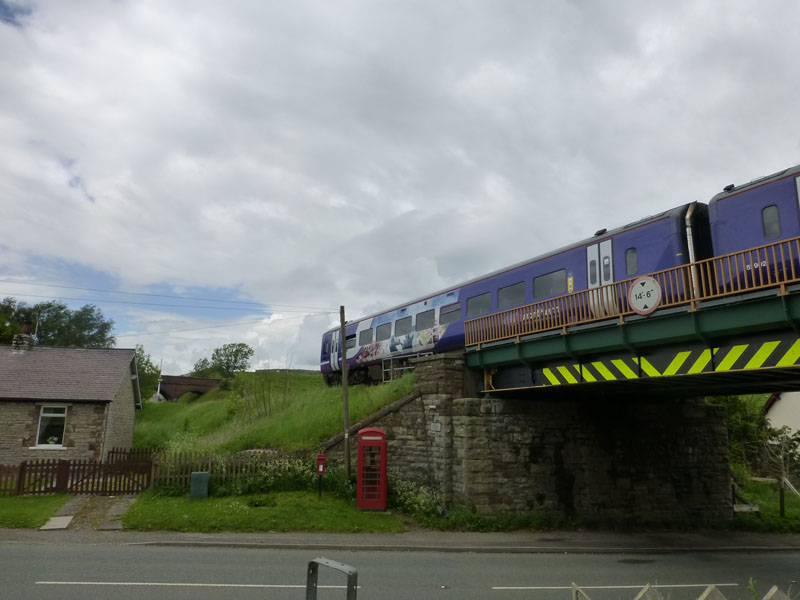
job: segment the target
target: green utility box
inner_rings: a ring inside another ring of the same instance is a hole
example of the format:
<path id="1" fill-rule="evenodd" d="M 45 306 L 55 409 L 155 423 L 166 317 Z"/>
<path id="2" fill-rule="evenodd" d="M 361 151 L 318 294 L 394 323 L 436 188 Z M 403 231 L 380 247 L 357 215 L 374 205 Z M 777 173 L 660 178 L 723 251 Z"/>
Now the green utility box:
<path id="1" fill-rule="evenodd" d="M 208 497 L 209 476 L 209 472 L 191 472 L 190 489 L 190 498 L 195 499 L 204 499 Z"/>

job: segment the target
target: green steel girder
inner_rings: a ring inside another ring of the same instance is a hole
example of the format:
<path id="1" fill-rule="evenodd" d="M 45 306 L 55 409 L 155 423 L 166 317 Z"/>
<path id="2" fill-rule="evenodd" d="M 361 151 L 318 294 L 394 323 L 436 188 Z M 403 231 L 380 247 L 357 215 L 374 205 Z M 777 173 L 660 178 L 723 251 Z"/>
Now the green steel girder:
<path id="1" fill-rule="evenodd" d="M 800 332 L 800 293 L 778 294 L 772 290 L 765 293 L 706 302 L 698 305 L 697 310 L 684 307 L 662 309 L 646 317 L 628 316 L 623 320 L 613 319 L 590 326 L 579 326 L 568 328 L 566 333 L 558 332 L 534 335 L 485 345 L 478 350 L 468 348 L 466 354 L 467 366 L 471 368 L 487 368 L 516 363 L 532 364 L 568 357 L 573 359 L 626 350 L 634 352 L 663 345 L 700 341 L 709 345 L 744 334 L 785 329 Z"/>

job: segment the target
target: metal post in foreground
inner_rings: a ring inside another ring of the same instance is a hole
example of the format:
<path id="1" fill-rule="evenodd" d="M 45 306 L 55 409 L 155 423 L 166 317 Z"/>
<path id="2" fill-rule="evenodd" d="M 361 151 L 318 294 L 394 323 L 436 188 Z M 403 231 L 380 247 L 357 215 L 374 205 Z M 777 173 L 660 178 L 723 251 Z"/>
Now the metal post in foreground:
<path id="1" fill-rule="evenodd" d="M 347 575 L 346 595 L 347 600 L 357 600 L 357 570 L 351 566 L 324 558 L 316 558 L 308 563 L 306 591 L 306 600 L 317 600 L 317 591 L 318 569 L 320 565 L 329 567 L 344 573 Z"/>
<path id="2" fill-rule="evenodd" d="M 350 457 L 349 434 L 349 418 L 348 395 L 348 378 L 347 349 L 345 312 L 345 308 L 342 304 L 340 307 L 340 324 L 341 328 L 340 337 L 341 358 L 340 363 L 342 371 L 343 416 L 344 422 L 344 454 L 345 472 L 346 480 L 350 481 Z"/>

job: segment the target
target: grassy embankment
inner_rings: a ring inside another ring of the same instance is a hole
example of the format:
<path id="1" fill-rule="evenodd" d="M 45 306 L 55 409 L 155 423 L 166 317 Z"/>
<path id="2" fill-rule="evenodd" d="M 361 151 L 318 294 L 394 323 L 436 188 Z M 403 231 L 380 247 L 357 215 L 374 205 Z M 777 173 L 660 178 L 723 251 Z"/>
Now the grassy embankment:
<path id="1" fill-rule="evenodd" d="M 179 450 L 218 450 L 235 452 L 253 448 L 278 448 L 289 451 L 308 450 L 341 431 L 343 420 L 341 388 L 326 386 L 319 374 L 271 371 L 264 373 L 243 373 L 237 375 L 230 390 L 214 390 L 200 397 L 188 393 L 177 402 L 146 406 L 137 415 L 134 439 L 135 447 L 152 447 Z M 349 389 L 349 422 L 354 423 L 382 407 L 410 393 L 413 387 L 413 374 L 381 386 L 354 386 Z"/>

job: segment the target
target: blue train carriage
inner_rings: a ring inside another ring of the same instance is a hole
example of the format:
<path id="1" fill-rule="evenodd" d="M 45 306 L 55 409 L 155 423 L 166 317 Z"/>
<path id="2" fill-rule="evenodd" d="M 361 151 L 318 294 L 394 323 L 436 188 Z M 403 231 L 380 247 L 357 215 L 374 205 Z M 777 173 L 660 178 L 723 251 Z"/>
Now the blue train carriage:
<path id="1" fill-rule="evenodd" d="M 555 251 L 480 277 L 427 297 L 346 324 L 346 340 L 348 367 L 352 371 L 354 383 L 382 381 L 384 361 L 465 347 L 464 323 L 468 320 L 514 308 L 597 288 L 599 293 L 608 294 L 608 284 L 685 264 L 689 261 L 707 257 L 709 252 L 707 206 L 693 202 L 611 231 L 600 230 L 591 238 Z M 326 382 L 333 384 L 340 382 L 340 331 L 337 327 L 323 334 L 320 365 Z M 595 316 L 611 316 L 621 309 L 622 297 L 615 297 L 613 302 L 589 295 L 591 307 L 584 307 Z M 562 317 L 560 305 L 554 301 L 552 307 L 538 308 L 535 317 L 558 326 Z"/>
<path id="2" fill-rule="evenodd" d="M 523 330 L 527 332 L 552 329 L 572 323 L 614 315 L 625 308 L 625 293 L 612 284 L 646 274 L 669 269 L 709 256 L 707 205 L 700 203 L 690 203 L 610 231 L 602 229 L 590 238 L 490 275 L 485 279 L 466 284 L 461 288 L 466 320 L 493 314 L 492 318 L 469 324 L 468 344 L 510 337 L 509 332 Z M 671 294 L 685 294 L 686 283 L 679 281 L 667 292 Z M 518 306 L 536 304 L 529 312 L 502 313 Z M 523 322 L 519 329 L 511 321 L 521 318 Z M 572 296 L 583 291 L 589 291 L 583 298 Z"/>
<path id="3" fill-rule="evenodd" d="M 800 274 L 800 250 L 796 239 L 800 234 L 800 164 L 740 186 L 729 185 L 709 201 L 709 220 L 714 254 L 713 269 L 717 275 L 719 291 L 752 289 L 782 281 L 784 277 L 795 277 Z"/>

